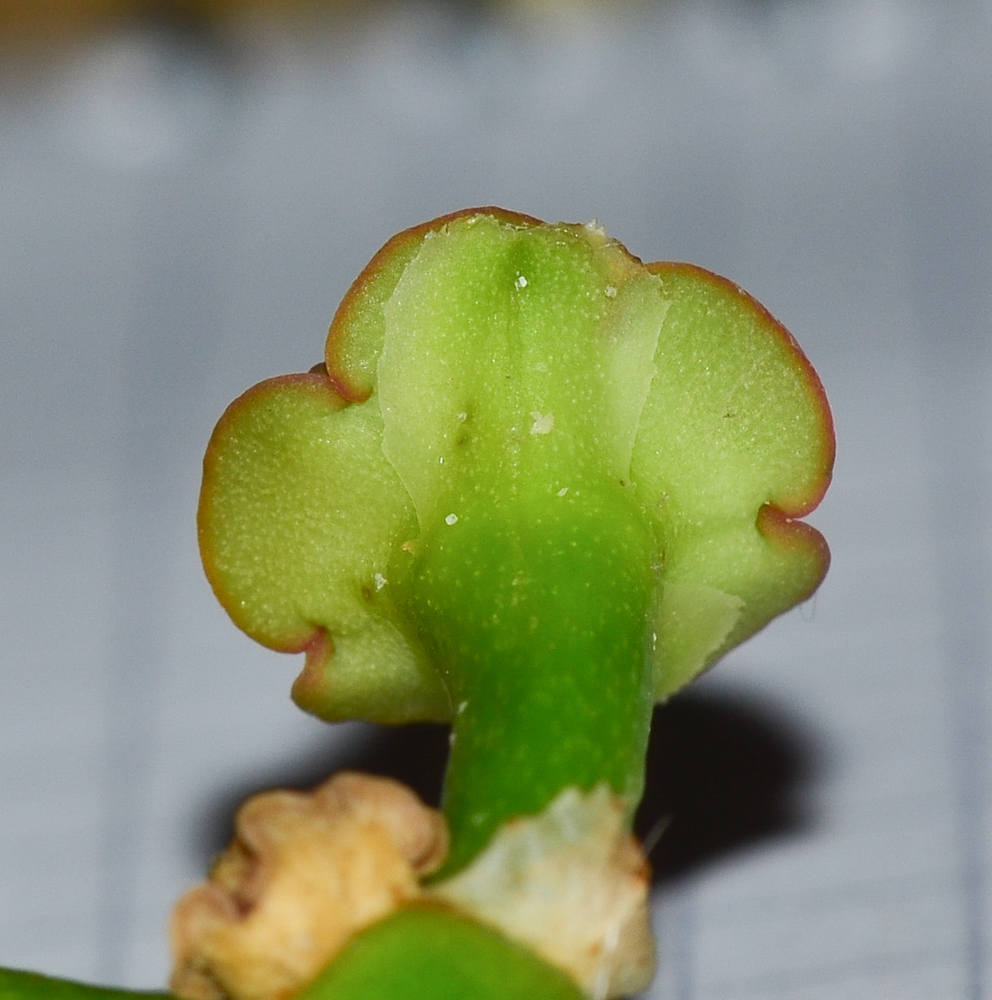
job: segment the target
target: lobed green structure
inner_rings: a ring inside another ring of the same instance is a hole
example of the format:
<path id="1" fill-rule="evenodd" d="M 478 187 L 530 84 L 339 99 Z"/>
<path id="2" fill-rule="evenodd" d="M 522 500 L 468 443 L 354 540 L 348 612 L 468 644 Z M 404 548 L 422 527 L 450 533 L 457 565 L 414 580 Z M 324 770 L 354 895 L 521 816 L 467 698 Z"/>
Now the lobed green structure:
<path id="1" fill-rule="evenodd" d="M 467 862 L 507 818 L 539 812 L 564 786 L 590 789 L 603 779 L 634 808 L 640 797 L 651 708 L 773 617 L 811 594 L 827 569 L 828 553 L 820 534 L 797 519 L 816 506 L 828 483 L 834 453 L 829 414 L 820 382 L 789 333 L 734 284 L 686 264 L 644 265 L 595 226 L 549 225 L 494 209 L 460 213 L 398 235 L 379 252 L 350 290 L 331 325 L 323 370 L 265 381 L 233 403 L 207 450 L 199 534 L 207 573 L 218 596 L 241 629 L 275 649 L 306 652 L 306 665 L 292 692 L 300 706 L 328 720 L 451 721 L 454 739 L 443 804 L 454 834 L 448 873 Z"/>
<path id="2" fill-rule="evenodd" d="M 327 720 L 361 719 L 392 724 L 428 719 L 452 723 L 452 747 L 443 802 L 452 842 L 440 879 L 464 869 L 509 820 L 539 813 L 566 787 L 589 791 L 606 783 L 632 813 L 640 798 L 652 708 L 774 617 L 813 593 L 828 567 L 823 537 L 799 519 L 816 507 L 830 480 L 834 451 L 830 414 L 821 384 L 793 338 L 755 300 L 724 278 L 683 263 L 644 264 L 595 225 L 550 224 L 490 207 L 458 213 L 399 234 L 382 247 L 348 292 L 331 325 L 324 362 L 310 372 L 274 378 L 250 389 L 223 414 L 206 453 L 198 532 L 206 572 L 216 594 L 239 628 L 272 649 L 306 654 L 292 694 L 301 707 Z M 564 998 L 582 995 L 566 977 L 482 926 L 436 906 L 411 906 L 360 934 L 308 991 L 304 1000 L 363 1000 L 374 997 Z M 43 990 L 24 979 L 19 995 L 41 997 Z"/>

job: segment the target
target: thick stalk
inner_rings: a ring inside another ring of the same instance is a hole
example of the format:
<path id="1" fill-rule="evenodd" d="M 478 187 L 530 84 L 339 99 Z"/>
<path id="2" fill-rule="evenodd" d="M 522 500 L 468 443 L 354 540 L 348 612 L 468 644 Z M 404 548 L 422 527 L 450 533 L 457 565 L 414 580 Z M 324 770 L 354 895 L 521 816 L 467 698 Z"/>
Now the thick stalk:
<path id="1" fill-rule="evenodd" d="M 518 1000 L 584 1000 L 584 993 L 562 972 L 552 967 L 527 950 L 480 924 L 441 907 L 413 904 L 359 933 L 320 976 L 301 994 L 300 1000 Z"/>
<path id="2" fill-rule="evenodd" d="M 45 976 L 32 972 L 0 968 L 0 1000 L 174 1000 L 169 993 L 156 991 L 133 991 L 93 985 Z"/>
<path id="3" fill-rule="evenodd" d="M 588 790 L 605 781 L 634 808 L 640 798 L 652 702 L 651 679 L 645 654 L 645 625 L 653 584 L 650 555 L 653 546 L 640 512 L 619 487 L 615 491 L 589 488 L 562 496 L 548 494 L 466 504 L 456 522 L 443 524 L 427 538 L 405 587 L 411 609 L 436 658 L 457 710 L 443 804 L 452 833 L 452 851 L 441 875 L 451 874 L 469 862 L 508 818 L 540 812 L 566 786 Z"/>

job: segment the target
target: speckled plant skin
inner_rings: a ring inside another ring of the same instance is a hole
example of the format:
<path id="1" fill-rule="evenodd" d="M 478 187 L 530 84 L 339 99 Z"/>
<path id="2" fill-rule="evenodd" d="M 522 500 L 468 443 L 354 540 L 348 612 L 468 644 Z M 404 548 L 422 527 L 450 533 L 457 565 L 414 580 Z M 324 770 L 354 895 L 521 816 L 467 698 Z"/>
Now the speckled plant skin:
<path id="1" fill-rule="evenodd" d="M 640 794 L 651 705 L 676 690 L 730 648 L 815 589 L 827 568 L 827 549 L 819 533 L 796 519 L 815 507 L 829 482 L 834 440 L 822 386 L 793 339 L 760 305 L 731 283 L 687 264 L 643 264 L 595 225 L 550 225 L 496 208 L 459 212 L 397 235 L 373 258 L 346 296 L 330 328 L 323 369 L 264 382 L 233 403 L 208 447 L 200 512 L 200 540 L 208 576 L 221 601 L 242 629 L 273 648 L 307 653 L 293 696 L 306 709 L 330 720 L 361 717 L 375 721 L 449 720 L 455 728 L 444 803 L 454 840 L 446 874 L 465 864 L 509 817 L 540 811 L 561 788 L 607 782 L 634 807 Z"/>
<path id="2" fill-rule="evenodd" d="M 813 593 L 826 571 L 830 555 L 818 531 L 799 520 L 816 506 L 829 484 L 835 450 L 831 417 L 822 386 L 794 339 L 758 303 L 731 282 L 688 264 L 644 264 L 595 225 L 548 224 L 498 208 L 458 212 L 397 235 L 378 252 L 346 295 L 330 327 L 324 362 L 308 373 L 275 377 L 248 390 L 223 414 L 207 449 L 198 521 L 201 552 L 210 584 L 236 624 L 270 649 L 306 654 L 292 695 L 304 709 L 328 720 L 449 721 L 454 728 L 443 804 L 452 850 L 437 879 L 464 869 L 508 820 L 542 812 L 564 788 L 609 788 L 632 813 L 640 797 L 651 709 L 773 618 Z M 307 1000 L 371 1000 L 383 997 L 576 1000 L 584 995 L 567 977 L 501 936 L 436 903 L 416 902 L 360 933 L 302 995 Z M 130 995 L 8 971 L 0 974 L 0 1000 L 120 1000 Z"/>

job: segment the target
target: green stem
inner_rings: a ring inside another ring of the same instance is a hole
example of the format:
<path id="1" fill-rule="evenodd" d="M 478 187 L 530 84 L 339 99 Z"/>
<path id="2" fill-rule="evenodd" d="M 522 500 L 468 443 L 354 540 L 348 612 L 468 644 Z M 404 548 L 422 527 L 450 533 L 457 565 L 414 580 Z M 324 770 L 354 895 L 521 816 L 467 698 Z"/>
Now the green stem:
<path id="1" fill-rule="evenodd" d="M 641 513 L 619 487 L 615 490 L 588 488 L 565 495 L 530 495 L 496 503 L 491 498 L 461 507 L 457 522 L 441 525 L 428 537 L 406 584 L 411 609 L 429 643 L 456 706 L 452 751 L 446 781 L 444 807 L 452 833 L 452 849 L 442 876 L 464 867 L 508 818 L 540 812 L 566 786 L 589 790 L 605 780 L 633 809 L 640 799 L 652 701 L 651 679 L 645 652 L 645 623 L 654 583 L 648 557 L 653 548 Z"/>
<path id="2" fill-rule="evenodd" d="M 50 977 L 31 972 L 0 968 L 0 1000 L 173 1000 L 169 994 L 156 991 L 131 991 L 92 985 Z"/>
<path id="3" fill-rule="evenodd" d="M 359 933 L 318 978 L 300 995 L 299 1000 L 494 1000 L 584 1000 L 584 993 L 562 972 L 550 966 L 527 949 L 510 941 L 496 932 L 441 907 L 414 904 Z"/>
<path id="4" fill-rule="evenodd" d="M 498 933 L 438 905 L 411 905 L 360 932 L 322 973 L 300 993 L 299 1000 L 378 1000 L 414 998 L 427 1000 L 583 1000 L 583 993 L 565 974 Z M 0 969 L 0 1000 L 176 1000 L 168 993 L 129 991 L 96 986 L 14 970 Z"/>

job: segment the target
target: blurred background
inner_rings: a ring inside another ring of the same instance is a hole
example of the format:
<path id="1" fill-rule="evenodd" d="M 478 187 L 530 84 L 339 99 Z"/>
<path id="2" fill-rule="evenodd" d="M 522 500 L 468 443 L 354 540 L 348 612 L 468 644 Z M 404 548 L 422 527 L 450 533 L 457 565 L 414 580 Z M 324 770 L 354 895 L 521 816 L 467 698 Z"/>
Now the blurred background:
<path id="1" fill-rule="evenodd" d="M 250 383 L 320 361 L 325 329 L 342 294 L 371 255 L 394 231 L 467 205 L 495 204 L 550 220 L 598 221 L 643 259 L 687 259 L 733 277 L 790 327 L 821 374 L 834 408 L 840 450 L 833 488 L 812 520 L 830 539 L 835 565 L 816 599 L 779 620 L 658 713 L 641 832 L 661 831 L 653 854 L 662 967 L 650 996 L 659 1000 L 975 1000 L 992 995 L 990 775 L 990 499 L 992 452 L 992 2 L 988 0 L 581 0 L 299 3 L 0 0 L 0 964 L 134 987 L 162 987 L 168 972 L 165 926 L 170 906 L 226 840 L 235 803 L 261 786 L 315 783 L 336 766 L 358 766 L 400 775 L 436 796 L 445 735 L 431 726 L 393 733 L 359 725 L 326 727 L 294 709 L 287 694 L 299 662 L 255 647 L 224 618 L 200 572 L 193 522 L 203 446 L 222 408 Z"/>

